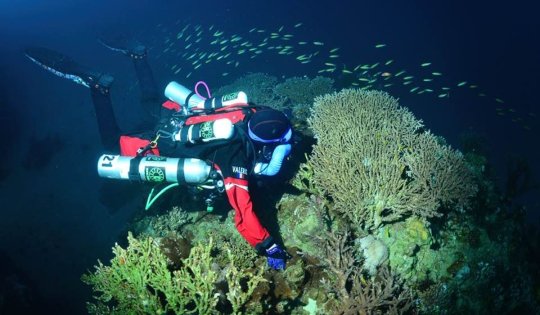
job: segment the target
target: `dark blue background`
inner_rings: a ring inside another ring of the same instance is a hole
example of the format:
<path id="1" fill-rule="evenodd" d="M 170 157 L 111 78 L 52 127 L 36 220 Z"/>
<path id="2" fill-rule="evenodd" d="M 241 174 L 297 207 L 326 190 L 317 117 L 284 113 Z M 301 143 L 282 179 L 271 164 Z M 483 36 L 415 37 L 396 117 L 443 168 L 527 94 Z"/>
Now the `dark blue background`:
<path id="1" fill-rule="evenodd" d="M 527 113 L 537 113 L 540 61 L 538 6 L 535 1 L 348 1 L 207 1 L 196 4 L 191 1 L 86 1 L 0 1 L 0 95 L 2 135 L 6 138 L 3 161 L 7 175 L 0 183 L 2 202 L 0 213 L 0 249 L 12 263 L 8 271 L 19 275 L 21 284 L 37 288 L 39 295 L 59 310 L 81 312 L 89 290 L 79 282 L 79 276 L 99 258 L 105 258 L 133 212 L 135 204 L 111 215 L 97 200 L 95 164 L 100 148 L 88 91 L 46 73 L 24 58 L 22 51 L 28 45 L 46 46 L 65 53 L 85 64 L 113 74 L 116 79 L 113 99 L 120 108 L 129 108 L 135 97 L 117 92 L 132 85 L 134 77 L 129 61 L 110 53 L 98 45 L 95 40 L 99 34 L 110 31 L 129 32 L 140 36 L 143 42 L 161 41 L 162 34 L 154 34 L 158 22 L 170 26 L 171 32 L 179 30 L 186 23 L 209 25 L 236 34 L 245 34 L 250 28 L 275 29 L 282 25 L 291 26 L 303 21 L 303 27 L 294 31 L 295 37 L 322 41 L 333 47 L 340 47 L 342 63 L 355 64 L 394 59 L 406 68 L 417 68 L 421 62 L 431 61 L 449 82 L 469 81 L 479 85 L 490 97 L 483 99 L 471 93 L 457 93 L 448 99 L 411 95 L 405 90 L 396 90 L 395 95 L 433 130 L 458 147 L 461 132 L 474 131 L 487 139 L 491 162 L 495 165 L 500 182 L 504 182 L 507 159 L 513 155 L 526 157 L 537 177 L 539 172 L 537 163 L 539 119 Z M 22 169 L 20 163 L 28 149 L 29 138 L 55 134 L 62 139 L 63 149 L 45 169 L 32 171 Z M 304 74 L 301 69 L 273 63 L 271 59 L 263 59 L 241 67 L 242 72 L 268 72 L 278 77 Z M 532 130 L 526 131 L 508 117 L 496 115 L 494 97 L 505 99 L 505 108 L 511 108 L 526 119 Z M 163 70 L 162 61 L 149 57 L 160 86 L 175 78 Z M 207 68 L 196 74 L 216 87 L 226 84 L 218 74 Z M 537 219 L 538 204 L 537 191 L 525 197 L 531 222 Z M 134 111 L 121 117 L 120 125 L 127 125 L 141 117 Z M 373 44 L 382 42 L 388 45 L 384 50 L 373 50 Z"/>

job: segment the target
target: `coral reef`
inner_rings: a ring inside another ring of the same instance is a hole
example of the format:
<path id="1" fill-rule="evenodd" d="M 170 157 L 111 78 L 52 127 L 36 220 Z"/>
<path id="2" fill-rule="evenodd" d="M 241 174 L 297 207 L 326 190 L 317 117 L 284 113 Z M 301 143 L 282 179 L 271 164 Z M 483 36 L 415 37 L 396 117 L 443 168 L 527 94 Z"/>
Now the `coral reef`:
<path id="1" fill-rule="evenodd" d="M 324 238 L 319 238 L 327 253 L 322 259 L 329 278 L 321 281 L 322 285 L 330 292 L 331 299 L 325 303 L 327 310 L 337 314 L 403 314 L 412 309 L 412 293 L 392 274 L 386 266 L 382 267 L 375 271 L 372 279 L 364 278 L 363 271 L 355 257 L 354 247 L 350 243 L 350 234 L 347 230 L 342 233 L 334 233 L 328 232 Z"/>
<path id="2" fill-rule="evenodd" d="M 360 248 L 362 252 L 364 258 L 364 262 L 363 267 L 367 272 L 370 276 L 374 276 L 377 272 L 377 268 L 385 262 L 388 258 L 388 249 L 386 245 L 381 241 L 375 238 L 371 235 L 367 235 L 367 236 L 354 240 Z"/>
<path id="3" fill-rule="evenodd" d="M 410 215 L 426 218 L 441 216 L 439 209 L 443 206 L 450 206 L 461 209 L 467 206 L 468 199 L 476 194 L 476 188 L 461 153 L 444 144 L 440 144 L 435 136 L 424 129 L 422 122 L 418 120 L 406 109 L 398 106 L 397 100 L 383 92 L 347 89 L 340 92 L 317 97 L 309 123 L 318 141 L 308 162 L 313 170 L 313 181 L 333 199 L 337 211 L 351 221 L 354 226 L 369 230 L 375 229 L 383 224 L 399 220 Z"/>
<path id="4" fill-rule="evenodd" d="M 133 237 L 130 232 L 128 236 L 129 246 L 125 249 L 116 244 L 113 250 L 115 256 L 111 261 L 111 266 L 106 266 L 99 261 L 94 273 L 89 273 L 83 276 L 82 280 L 93 287 L 95 293 L 96 303 L 88 303 L 88 312 L 98 314 L 155 313 L 159 314 L 169 312 L 180 314 L 188 313 L 209 314 L 217 302 L 211 287 L 217 278 L 216 272 L 211 269 L 210 251 L 212 247 L 212 242 L 194 247 L 181 269 L 170 272 L 166 257 L 162 254 L 157 241 L 150 237 L 140 240 Z"/>
<path id="5" fill-rule="evenodd" d="M 283 82 L 276 85 L 274 90 L 276 94 L 285 97 L 293 104 L 303 104 L 309 106 L 313 103 L 315 97 L 333 92 L 333 88 L 334 80 L 326 77 L 316 76 L 315 78 L 311 79 L 307 77 L 296 77 L 288 78 Z"/>
<path id="6" fill-rule="evenodd" d="M 248 269 L 254 267 L 254 263 L 257 257 L 257 253 L 253 249 L 241 236 L 236 229 L 234 225 L 234 211 L 228 211 L 228 217 L 222 218 L 215 216 L 206 216 L 198 220 L 196 224 L 186 225 L 182 231 L 182 235 L 190 235 L 193 243 L 202 243 L 207 242 L 209 238 L 213 238 L 215 245 L 215 261 L 221 264 L 226 264 L 229 260 L 229 250 L 236 257 L 235 264 L 239 269 Z"/>
<path id="7" fill-rule="evenodd" d="M 179 206 L 173 206 L 170 210 L 163 214 L 158 214 L 153 216 L 149 216 L 138 222 L 133 227 L 137 232 L 148 236 L 157 237 L 163 237 L 171 233 L 178 233 L 182 227 L 194 221 L 196 213 L 189 213 L 185 211 Z"/>
<path id="8" fill-rule="evenodd" d="M 334 92 L 334 80 L 326 77 L 316 76 L 315 78 L 311 79 L 307 77 L 295 77 L 286 79 L 285 81 L 276 85 L 274 91 L 279 96 L 285 97 L 287 101 L 285 105 L 292 109 L 295 121 L 299 123 L 305 123 L 310 114 L 310 111 L 315 97 L 329 93 Z M 304 126 L 296 126 L 303 129 Z"/>
<path id="9" fill-rule="evenodd" d="M 261 282 L 267 281 L 263 276 L 264 270 L 264 266 L 259 267 L 256 272 L 247 272 L 237 267 L 234 262 L 239 260 L 239 256 L 233 254 L 229 249 L 227 252 L 230 263 L 226 269 L 225 277 L 229 286 L 229 289 L 226 295 L 232 306 L 232 314 L 243 314 L 243 308 L 253 294 L 255 289 L 258 287 Z M 245 290 L 242 289 L 242 282 L 245 281 Z"/>
<path id="10" fill-rule="evenodd" d="M 125 249 L 116 244 L 113 250 L 114 256 L 109 267 L 99 261 L 94 272 L 83 275 L 82 280 L 94 288 L 96 303 L 88 303 L 88 312 L 95 314 L 163 314 L 167 313 L 182 314 L 213 314 L 219 301 L 220 294 L 215 286 L 223 272 L 228 291 L 225 295 L 232 307 L 234 314 L 239 314 L 259 284 L 265 280 L 262 276 L 264 269 L 259 268 L 256 272 L 238 268 L 235 263 L 239 259 L 228 250 L 229 261 L 225 270 L 221 270 L 216 264 L 211 253 L 215 248 L 212 239 L 204 244 L 199 243 L 191 249 L 188 257 L 183 259 L 181 268 L 171 270 L 166 257 L 161 251 L 158 241 L 150 237 L 137 240 L 130 232 L 128 236 L 129 246 Z"/>
<path id="11" fill-rule="evenodd" d="M 266 267 L 266 259 L 259 256 L 236 231 L 229 207 L 213 213 L 171 205 L 167 214 L 143 216 L 136 225 L 139 240 L 129 235 L 129 248 L 116 247 L 109 267 L 99 262 L 94 273 L 85 274 L 83 280 L 94 287 L 96 301 L 88 304 L 90 313 L 101 314 L 117 313 L 322 314 L 477 314 L 539 313 L 537 290 L 540 276 L 531 277 L 525 250 L 516 244 L 526 244 L 530 238 L 525 229 L 516 203 L 501 198 L 493 179 L 487 175 L 488 159 L 476 151 L 462 154 L 431 133 L 405 108 L 399 107 L 396 100 L 381 91 L 345 90 L 341 92 L 316 97 L 309 123 L 316 141 L 312 155 L 306 145 L 299 154 L 306 157 L 286 189 L 272 192 L 274 198 L 261 199 L 266 209 L 276 209 L 278 213 L 265 213 L 260 217 L 277 221 L 261 223 L 275 226 L 290 257 L 285 271 L 274 271 Z M 253 73 L 227 87 L 236 91 L 244 85 L 261 90 L 252 94 L 263 100 L 276 100 L 279 106 L 291 106 L 294 98 L 298 102 L 315 94 L 309 86 L 313 81 L 306 78 L 294 78 L 285 81 L 291 86 L 281 85 L 275 77 Z"/>
<path id="12" fill-rule="evenodd" d="M 321 218 L 324 206 L 318 202 L 315 196 L 307 197 L 304 195 L 297 196 L 285 194 L 280 201 L 278 205 L 279 212 L 278 221 L 280 228 L 280 233 L 284 241 L 286 246 L 290 248 L 295 247 L 304 253 L 308 254 L 315 257 L 320 257 L 322 253 L 322 249 L 314 239 L 314 235 L 317 235 L 326 229 Z"/>
<path id="13" fill-rule="evenodd" d="M 409 275 L 404 276 L 405 281 L 413 284 L 418 295 L 418 311 L 423 314 L 443 313 L 456 314 L 537 314 L 540 310 L 537 299 L 533 290 L 534 286 L 528 273 L 524 255 L 517 251 L 513 244 L 518 244 L 511 237 L 522 233 L 517 231 L 509 231 L 517 227 L 517 222 L 500 217 L 506 227 L 499 230 L 499 234 L 504 236 L 498 239 L 491 239 L 483 226 L 474 223 L 471 216 L 457 215 L 448 218 L 435 240 L 439 245 L 434 248 L 424 248 L 419 250 L 417 263 L 410 269 Z M 390 263 L 398 269 L 401 262 L 395 261 Z"/>

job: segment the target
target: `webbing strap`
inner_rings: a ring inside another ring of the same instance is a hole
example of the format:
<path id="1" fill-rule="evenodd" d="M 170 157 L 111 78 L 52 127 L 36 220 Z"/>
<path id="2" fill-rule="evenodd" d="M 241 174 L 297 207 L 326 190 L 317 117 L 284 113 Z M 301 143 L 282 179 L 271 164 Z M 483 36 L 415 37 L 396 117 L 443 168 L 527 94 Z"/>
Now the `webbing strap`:
<path id="1" fill-rule="evenodd" d="M 135 181 L 140 182 L 142 181 L 139 172 L 139 164 L 143 157 L 142 156 L 138 156 L 130 160 L 130 168 L 128 176 L 131 181 Z"/>
<path id="2" fill-rule="evenodd" d="M 189 110 L 189 102 L 191 97 L 196 94 L 195 92 L 191 92 L 186 98 L 184 106 L 186 108 Z"/>

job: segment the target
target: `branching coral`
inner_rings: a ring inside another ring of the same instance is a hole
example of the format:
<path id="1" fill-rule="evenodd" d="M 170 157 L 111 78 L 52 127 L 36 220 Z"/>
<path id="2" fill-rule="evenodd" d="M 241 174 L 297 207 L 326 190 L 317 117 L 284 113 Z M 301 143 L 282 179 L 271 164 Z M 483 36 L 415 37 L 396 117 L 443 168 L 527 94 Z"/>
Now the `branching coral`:
<path id="1" fill-rule="evenodd" d="M 182 227 L 187 224 L 191 223 L 193 219 L 187 212 L 178 206 L 174 206 L 171 210 L 162 215 L 159 215 L 151 218 L 149 223 L 146 228 L 143 232 L 151 236 L 157 236 L 162 237 L 170 233 L 174 233 L 179 232 Z"/>
<path id="2" fill-rule="evenodd" d="M 347 289 L 347 283 L 351 280 L 351 276 L 356 272 L 358 272 L 358 268 L 355 264 L 355 260 L 353 251 L 353 247 L 348 245 L 350 233 L 348 230 L 341 234 L 336 234 L 327 231 L 324 235 L 324 237 L 319 236 L 317 237 L 321 245 L 325 249 L 325 254 L 322 258 L 324 264 L 328 271 L 333 277 L 332 281 L 324 280 L 322 282 L 328 289 L 339 297 L 344 298 L 350 298 L 349 292 Z"/>
<path id="3" fill-rule="evenodd" d="M 181 260 L 181 266 L 171 265 L 161 251 L 159 242 L 149 236 L 139 240 L 129 233 L 128 238 L 129 246 L 125 249 L 116 244 L 113 249 L 114 256 L 109 267 L 99 261 L 94 272 L 83 275 L 82 280 L 94 288 L 96 303 L 88 303 L 88 312 L 94 314 L 215 314 L 220 295 L 217 285 L 219 279 L 225 280 L 228 291 L 224 294 L 231 305 L 234 314 L 240 314 L 260 284 L 267 281 L 263 276 L 266 269 L 263 263 L 259 268 L 249 269 L 238 267 L 243 261 L 243 257 L 235 254 L 227 245 L 223 248 L 228 258 L 223 271 L 213 256 L 216 249 L 212 237 L 203 243 L 199 242 L 196 246 L 192 247 L 188 257 Z"/>
<path id="4" fill-rule="evenodd" d="M 297 172 L 291 181 L 291 184 L 296 188 L 306 193 L 321 196 L 324 194 L 321 187 L 315 184 L 313 180 L 315 171 L 312 164 L 308 163 L 301 163 Z M 309 158 L 306 154 L 306 160 L 309 160 Z"/>
<path id="5" fill-rule="evenodd" d="M 111 266 L 106 266 L 99 260 L 95 272 L 87 274 L 82 277 L 83 282 L 92 286 L 96 294 L 97 305 L 89 303 L 88 311 L 101 311 L 106 309 L 108 313 L 122 313 L 131 312 L 135 314 L 154 313 L 163 313 L 168 307 L 160 300 L 157 289 L 151 286 L 160 283 L 166 283 L 171 284 L 171 276 L 167 268 L 167 261 L 152 238 L 147 238 L 142 241 L 137 240 L 130 233 L 128 237 L 129 245 L 128 249 L 123 249 L 117 243 L 113 248 L 114 257 L 111 261 Z"/>
<path id="6" fill-rule="evenodd" d="M 183 234 L 192 234 L 194 243 L 201 242 L 206 242 L 209 237 L 213 238 L 216 248 L 214 261 L 222 266 L 230 262 L 226 248 L 231 251 L 236 258 L 235 263 L 240 269 L 247 269 L 252 268 L 257 257 L 257 253 L 242 237 L 235 228 L 233 219 L 234 215 L 234 211 L 229 211 L 227 220 L 221 220 L 216 216 L 207 216 L 200 220 L 195 224 L 185 226 L 183 230 Z"/>
<path id="7" fill-rule="evenodd" d="M 213 247 L 211 238 L 206 245 L 200 244 L 192 248 L 191 252 L 188 258 L 184 260 L 184 266 L 178 270 L 173 271 L 172 286 L 168 283 L 163 283 L 161 288 L 156 284 L 157 289 L 163 291 L 173 311 L 178 314 L 187 314 L 191 313 L 198 314 L 212 314 L 218 300 L 214 290 L 214 284 L 217 279 L 217 273 L 213 270 L 212 265 L 211 251 Z M 194 307 L 190 307 L 190 303 L 194 304 Z"/>
<path id="8" fill-rule="evenodd" d="M 374 229 L 384 223 L 395 221 L 412 214 L 424 218 L 440 216 L 439 208 L 443 205 L 450 205 L 460 208 L 465 207 L 469 197 L 475 194 L 476 188 L 462 156 L 459 152 L 448 146 L 440 144 L 435 136 L 428 131 L 424 131 L 422 122 L 416 119 L 410 111 L 399 106 L 396 99 L 383 92 L 347 89 L 338 93 L 328 94 L 316 98 L 309 124 L 315 135 L 317 143 L 308 162 L 312 167 L 314 184 L 318 186 L 334 200 L 336 210 L 347 218 L 356 226 L 367 229 Z"/>
<path id="9" fill-rule="evenodd" d="M 411 292 L 403 286 L 389 270 L 386 266 L 379 268 L 375 276 L 367 279 L 363 276 L 361 267 L 356 259 L 354 250 L 350 243 L 350 233 L 346 231 L 338 235 L 329 231 L 324 238 L 319 239 L 326 252 L 322 260 L 330 278 L 321 281 L 329 292 L 334 294 L 335 303 L 327 302 L 327 308 L 331 308 L 333 313 L 338 314 L 405 314 L 411 309 L 412 301 Z"/>
<path id="10" fill-rule="evenodd" d="M 243 314 L 242 309 L 252 295 L 255 290 L 261 282 L 266 282 L 267 280 L 263 277 L 264 269 L 264 264 L 255 272 L 244 271 L 238 268 L 235 263 L 238 259 L 230 250 L 227 250 L 230 262 L 225 275 L 229 287 L 229 291 L 226 295 L 232 306 L 233 310 L 233 314 Z M 246 280 L 245 289 L 242 288 L 242 282 Z"/>
<path id="11" fill-rule="evenodd" d="M 343 314 L 405 314 L 411 309 L 412 303 L 412 296 L 410 291 L 403 289 L 399 281 L 392 275 L 387 267 L 383 267 L 379 271 L 377 278 L 366 282 L 359 273 L 355 273 L 352 280 L 353 284 L 351 288 L 350 297 L 343 301 Z"/>
<path id="12" fill-rule="evenodd" d="M 214 283 L 217 279 L 217 274 L 212 268 L 212 262 L 211 252 L 213 245 L 211 240 L 206 244 L 200 244 L 192 248 L 190 255 L 183 262 L 183 266 L 178 270 L 170 272 L 166 257 L 161 253 L 159 245 L 153 238 L 149 237 L 139 240 L 133 237 L 130 232 L 128 236 L 129 246 L 125 249 L 116 244 L 112 251 L 115 255 L 111 261 L 111 266 L 106 266 L 99 261 L 94 273 L 85 274 L 81 279 L 86 283 L 92 286 L 96 294 L 97 304 L 89 303 L 88 310 L 97 314 L 108 314 L 112 313 L 121 314 L 163 314 L 168 312 L 178 314 L 208 314 L 212 313 L 218 300 L 214 288 Z"/>

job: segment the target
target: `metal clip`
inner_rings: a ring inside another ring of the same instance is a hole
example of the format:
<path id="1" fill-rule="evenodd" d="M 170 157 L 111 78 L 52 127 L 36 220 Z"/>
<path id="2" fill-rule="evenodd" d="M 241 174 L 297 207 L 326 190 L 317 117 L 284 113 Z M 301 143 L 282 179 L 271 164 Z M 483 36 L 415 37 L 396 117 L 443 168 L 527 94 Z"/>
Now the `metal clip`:
<path id="1" fill-rule="evenodd" d="M 157 142 L 160 137 L 160 134 L 157 134 L 156 138 L 150 142 L 150 148 L 154 149 L 155 148 L 157 147 Z"/>

